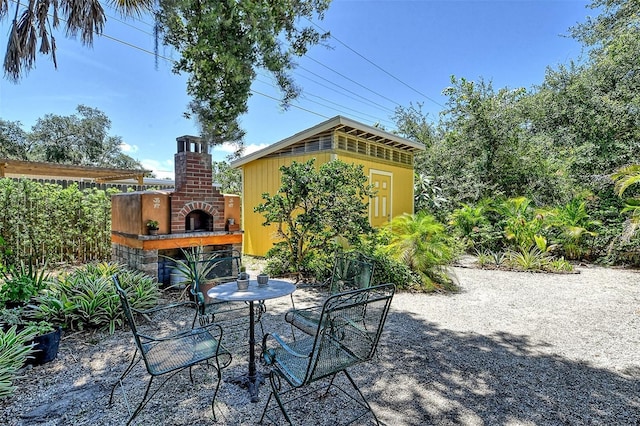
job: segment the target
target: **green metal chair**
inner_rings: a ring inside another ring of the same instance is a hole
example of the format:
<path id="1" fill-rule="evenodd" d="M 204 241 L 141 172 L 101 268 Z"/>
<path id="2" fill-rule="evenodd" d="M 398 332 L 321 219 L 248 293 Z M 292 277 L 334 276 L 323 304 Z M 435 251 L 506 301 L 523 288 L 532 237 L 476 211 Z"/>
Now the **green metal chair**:
<path id="1" fill-rule="evenodd" d="M 350 423 L 370 413 L 377 424 L 380 424 L 364 396 L 347 370 L 351 367 L 371 360 L 375 353 L 395 289 L 393 283 L 340 293 L 330 297 L 324 302 L 316 333 L 287 344 L 278 334 L 266 334 L 263 340 L 263 357 L 266 364 L 272 366 L 269 378 L 271 392 L 264 409 L 260 423 L 267 418 L 275 424 L 282 424 L 276 410 L 280 410 L 286 421 L 293 426 L 291 412 L 286 408 L 292 405 L 298 407 L 302 406 L 300 399 L 317 391 L 316 382 L 322 386 L 328 382 L 322 398 L 326 397 L 330 389 L 334 388 L 340 391 L 359 407 Z M 349 387 L 337 384 L 336 376 L 342 372 L 348 380 Z"/>
<path id="2" fill-rule="evenodd" d="M 134 354 L 129 365 L 112 388 L 109 401 L 110 406 L 113 402 L 115 388 L 120 384 L 126 399 L 122 383 L 124 379 L 142 359 L 150 376 L 143 398 L 126 423 L 128 426 L 153 397 L 171 377 L 185 369 L 189 369 L 190 378 L 193 383 L 192 367 L 202 362 L 214 368 L 217 378 L 216 386 L 211 404 L 213 416 L 215 421 L 215 412 L 214 405 L 221 379 L 221 369 L 227 367 L 231 362 L 231 355 L 220 343 L 222 339 L 222 328 L 216 324 L 211 324 L 206 327 L 194 327 L 166 336 L 152 336 L 139 332 L 134 316 L 135 312 L 149 318 L 154 313 L 167 309 L 175 309 L 178 305 L 169 305 L 145 311 L 139 311 L 131 308 L 125 291 L 120 284 L 118 276 L 114 274 L 113 281 L 122 306 L 126 320 L 133 334 L 136 347 Z M 150 393 L 154 379 L 162 375 L 164 379 L 156 389 Z"/>
<path id="3" fill-rule="evenodd" d="M 335 294 L 346 291 L 366 288 L 370 287 L 374 271 L 374 265 L 372 261 L 361 254 L 356 252 L 337 254 L 331 276 L 327 284 L 331 294 Z M 316 306 L 308 308 L 296 309 L 292 293 L 292 301 L 293 309 L 289 310 L 285 315 L 285 321 L 291 325 L 294 339 L 295 335 L 294 329 L 297 329 L 307 334 L 311 335 L 316 332 L 322 310 L 322 306 Z"/>

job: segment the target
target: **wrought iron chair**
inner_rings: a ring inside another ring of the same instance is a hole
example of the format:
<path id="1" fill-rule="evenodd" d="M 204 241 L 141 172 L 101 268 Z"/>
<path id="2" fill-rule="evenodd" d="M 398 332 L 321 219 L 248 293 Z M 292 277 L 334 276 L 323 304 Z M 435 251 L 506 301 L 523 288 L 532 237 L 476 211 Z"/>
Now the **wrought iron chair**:
<path id="1" fill-rule="evenodd" d="M 356 252 L 337 254 L 331 276 L 327 284 L 331 295 L 350 290 L 361 289 L 370 287 L 374 271 L 374 265 L 372 261 L 361 254 Z M 317 306 L 300 309 L 296 309 L 292 293 L 291 295 L 293 308 L 285 314 L 285 321 L 291 324 L 293 336 L 295 338 L 294 328 L 311 335 L 316 332 L 322 310 L 322 306 Z"/>
<path id="2" fill-rule="evenodd" d="M 206 327 L 190 328 L 184 331 L 161 337 L 144 334 L 139 331 L 133 313 L 143 314 L 146 318 L 150 314 L 166 309 L 175 309 L 177 305 L 169 305 L 145 311 L 138 311 L 131 308 L 125 291 L 120 284 L 118 276 L 114 274 L 113 281 L 125 315 L 126 320 L 133 334 L 136 345 L 136 349 L 129 365 L 112 388 L 109 401 L 109 405 L 113 404 L 114 392 L 119 383 L 126 399 L 126 395 L 122 381 L 142 359 L 150 376 L 144 395 L 137 408 L 131 415 L 127 422 L 128 426 L 166 382 L 178 372 L 189 369 L 190 378 L 193 383 L 192 367 L 200 363 L 205 363 L 215 369 L 217 380 L 211 406 L 214 419 L 215 415 L 214 403 L 221 381 L 221 369 L 227 367 L 231 362 L 231 355 L 220 343 L 222 339 L 222 328 L 216 324 L 211 324 Z M 156 389 L 149 393 L 156 376 L 164 376 L 164 379 Z"/>
<path id="3" fill-rule="evenodd" d="M 233 352 L 244 351 L 248 343 L 249 324 L 248 303 L 224 301 L 208 298 L 207 291 L 213 286 L 235 280 L 241 267 L 241 256 L 237 250 L 221 250 L 208 253 L 200 260 L 192 264 L 193 273 L 191 283 L 191 291 L 198 306 L 198 310 L 194 322 L 202 326 L 212 323 L 220 325 L 224 329 L 223 346 Z M 255 319 L 264 335 L 261 317 L 265 310 L 265 303 L 254 303 Z"/>
<path id="4" fill-rule="evenodd" d="M 269 377 L 271 392 L 264 409 L 260 422 L 267 418 L 276 424 L 282 423 L 274 412 L 279 408 L 286 421 L 293 425 L 292 417 L 286 407 L 317 390 L 304 391 L 316 386 L 311 385 L 324 379 L 328 383 L 324 396 L 333 388 L 338 389 L 360 408 L 356 414 L 354 421 L 370 413 L 377 424 L 378 420 L 364 396 L 347 370 L 355 365 L 369 361 L 374 355 L 388 312 L 395 289 L 393 283 L 341 293 L 331 296 L 324 302 L 320 320 L 315 334 L 287 344 L 278 334 L 266 334 L 263 340 L 263 356 L 265 363 L 272 367 Z M 336 376 L 342 372 L 348 380 L 350 389 L 339 385 Z M 271 404 L 273 396 L 277 404 Z M 270 338 L 275 342 L 270 347 Z"/>

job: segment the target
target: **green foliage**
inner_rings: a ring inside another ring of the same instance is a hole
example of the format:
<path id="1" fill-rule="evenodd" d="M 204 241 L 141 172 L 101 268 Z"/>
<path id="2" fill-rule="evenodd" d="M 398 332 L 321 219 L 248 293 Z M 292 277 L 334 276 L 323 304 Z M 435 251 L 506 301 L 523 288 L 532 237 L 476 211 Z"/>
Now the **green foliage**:
<path id="1" fill-rule="evenodd" d="M 264 225 L 277 224 L 278 237 L 282 239 L 268 252 L 267 257 L 278 264 L 277 268 L 282 272 L 295 273 L 305 276 L 311 275 L 316 268 L 313 264 L 320 253 L 333 253 L 338 238 L 351 245 L 357 244 L 361 236 L 372 232 L 368 220 L 368 198 L 372 196 L 371 188 L 361 166 L 348 164 L 338 160 L 323 164 L 317 170 L 313 159 L 303 163 L 294 162 L 289 166 L 281 167 L 281 186 L 276 194 L 271 195 L 266 193 L 262 195 L 264 202 L 253 209 L 265 217 Z M 276 267 L 272 264 L 269 268 L 270 273 L 276 275 Z"/>
<path id="2" fill-rule="evenodd" d="M 221 185 L 221 192 L 227 194 L 241 194 L 242 186 L 240 169 L 230 167 L 229 163 L 224 161 L 218 162 L 214 161 L 212 165 L 212 173 L 213 181 Z"/>
<path id="3" fill-rule="evenodd" d="M 5 122 L 0 119 L 0 141 L 7 141 L 7 146 L 0 149 L 0 153 L 5 152 L 7 158 L 19 160 L 38 161 L 88 166 L 130 169 L 142 169 L 142 165 L 136 160 L 126 155 L 121 151 L 120 147 L 123 142 L 121 137 L 108 135 L 111 125 L 110 119 L 100 110 L 82 105 L 78 105 L 76 109 L 78 113 L 67 116 L 48 114 L 37 120 L 30 132 L 23 131 L 19 122 Z"/>
<path id="4" fill-rule="evenodd" d="M 525 271 L 542 271 L 546 263 L 546 253 L 542 252 L 536 246 L 532 246 L 528 248 L 521 247 L 517 250 L 509 250 L 506 254 L 506 265 L 509 267 Z"/>
<path id="5" fill-rule="evenodd" d="M 153 307 L 158 303 L 159 291 L 156 282 L 150 277 L 138 271 L 134 272 L 112 263 L 100 263 L 98 264 L 89 264 L 75 270 L 69 274 L 61 276 L 48 288 L 46 292 L 35 299 L 35 316 L 50 322 L 63 324 L 67 328 L 72 330 L 90 328 L 99 328 L 108 327 L 110 333 L 114 332 L 116 327 L 122 325 L 123 319 L 120 302 L 110 277 L 117 272 L 121 282 L 129 297 L 132 308 L 143 310 Z"/>
<path id="6" fill-rule="evenodd" d="M 43 184 L 25 179 L 17 180 L 2 178 L 0 183 L 0 234 L 4 241 L 3 260 L 10 264 L 28 259 L 38 264 L 70 263 L 111 258 L 111 195 L 118 190 L 87 189 L 81 192 L 75 184 L 65 188 L 61 186 L 47 183 Z"/>
<path id="7" fill-rule="evenodd" d="M 371 282 L 378 283 L 394 283 L 398 289 L 407 290 L 424 290 L 423 284 L 420 275 L 412 271 L 407 264 L 398 261 L 386 255 L 383 249 L 377 249 L 370 256 L 374 262 L 374 276 Z"/>
<path id="8" fill-rule="evenodd" d="M 175 48 L 180 56 L 174 67 L 175 72 L 189 74 L 187 93 L 194 98 L 190 105 L 191 113 L 198 117 L 205 136 L 215 142 L 240 140 L 238 117 L 246 112 L 250 89 L 258 68 L 271 72 L 283 94 L 285 104 L 295 98 L 298 92 L 289 73 L 294 67 L 293 57 L 305 55 L 308 47 L 321 41 L 325 37 L 310 26 L 302 27 L 303 18 L 322 18 L 331 0 L 299 0 L 283 2 L 268 2 L 252 0 L 236 1 L 229 0 L 210 2 L 205 5 L 191 0 L 160 0 L 156 15 L 156 28 L 164 43 Z"/>
<path id="9" fill-rule="evenodd" d="M 503 237 L 501 228 L 496 227 L 495 211 L 492 199 L 484 199 L 475 204 L 463 204 L 449 215 L 449 225 L 452 227 L 454 236 L 462 243 L 463 249 L 469 252 L 490 251 L 498 249 L 502 246 L 501 241 Z"/>
<path id="10" fill-rule="evenodd" d="M 7 271 L 2 272 L 3 277 L 3 281 L 0 285 L 0 306 L 9 302 L 22 304 L 27 302 L 50 284 L 50 279 L 49 275 L 46 271 L 46 266 L 40 269 L 34 267 L 31 263 L 25 264 L 23 261 L 17 266 L 11 264 Z"/>
<path id="11" fill-rule="evenodd" d="M 15 4 L 14 18 L 11 23 L 8 42 L 4 60 L 4 69 L 6 77 L 16 82 L 30 70 L 35 67 L 36 53 L 51 55 L 55 67 L 57 67 L 56 48 L 56 43 L 52 32 L 60 27 L 60 22 L 64 22 L 65 31 L 67 36 L 75 37 L 79 35 L 84 45 L 92 46 L 94 33 L 101 35 L 106 19 L 106 12 L 99 3 L 85 2 L 76 3 L 73 7 L 58 2 L 44 3 L 31 2 L 27 3 L 20 2 Z M 113 5 L 122 15 L 139 16 L 144 12 L 152 10 L 154 3 L 148 0 L 128 0 L 121 2 L 117 2 Z M 10 9 L 6 2 L 0 9 L 0 18 L 6 18 Z"/>
<path id="12" fill-rule="evenodd" d="M 6 330 L 0 330 L 0 398 L 6 397 L 12 394 L 15 390 L 13 383 L 18 370 L 22 367 L 34 345 L 28 343 L 37 335 L 31 327 L 18 332 L 15 325 Z"/>
<path id="13" fill-rule="evenodd" d="M 556 251 L 561 251 L 564 257 L 571 260 L 578 260 L 585 257 L 589 257 L 589 251 L 588 237 L 594 237 L 598 234 L 593 230 L 601 224 L 599 221 L 592 220 L 587 210 L 587 205 L 586 201 L 575 198 L 566 204 L 547 211 L 544 217 L 545 222 L 558 248 Z"/>
<path id="14" fill-rule="evenodd" d="M 197 246 L 181 250 L 183 257 L 179 259 L 168 256 L 161 256 L 171 261 L 174 265 L 174 270 L 183 276 L 186 284 L 199 283 L 204 283 L 211 272 L 218 266 L 219 262 L 210 261 L 214 255 L 207 254 L 202 246 Z M 240 272 L 244 272 L 244 266 L 240 266 Z"/>
<path id="15" fill-rule="evenodd" d="M 398 262 L 406 264 L 412 272 L 418 274 L 422 281 L 421 286 L 423 290 L 431 291 L 436 290 L 456 290 L 456 284 L 451 272 L 447 268 L 453 261 L 457 254 L 456 248 L 453 238 L 446 234 L 444 225 L 438 222 L 433 216 L 422 213 L 414 215 L 406 214 L 394 217 L 384 232 L 388 233 L 388 245 L 381 247 L 382 252 Z"/>
<path id="16" fill-rule="evenodd" d="M 494 267 L 499 268 L 503 266 L 506 262 L 507 256 L 504 252 L 494 252 L 490 250 L 486 249 L 485 250 L 476 252 L 477 259 L 477 263 L 481 268 Z"/>
<path id="17" fill-rule="evenodd" d="M 446 203 L 446 199 L 442 195 L 442 189 L 436 185 L 432 176 L 426 176 L 423 174 L 415 174 L 414 181 L 414 207 L 416 211 L 425 210 L 435 215 L 441 213 L 442 211 L 441 207 Z"/>

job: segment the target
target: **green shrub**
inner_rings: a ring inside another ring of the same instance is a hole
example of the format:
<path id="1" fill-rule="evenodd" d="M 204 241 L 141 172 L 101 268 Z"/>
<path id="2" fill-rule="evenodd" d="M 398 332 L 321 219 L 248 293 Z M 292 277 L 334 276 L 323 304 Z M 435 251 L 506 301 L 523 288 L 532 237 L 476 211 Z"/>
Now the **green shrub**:
<path id="1" fill-rule="evenodd" d="M 46 271 L 46 267 L 39 269 L 30 264 L 26 265 L 22 261 L 19 266 L 11 265 L 7 270 L 2 273 L 4 282 L 0 286 L 0 303 L 4 305 L 8 302 L 20 304 L 27 302 L 45 288 L 51 283 L 49 274 Z"/>
<path id="2" fill-rule="evenodd" d="M 444 225 L 439 222 L 431 215 L 421 212 L 415 215 L 404 214 L 395 217 L 383 231 L 388 242 L 379 246 L 381 254 L 388 256 L 397 262 L 406 264 L 413 274 L 417 275 L 420 279 L 420 289 L 424 291 L 453 291 L 457 290 L 455 277 L 449 267 L 457 256 L 458 249 L 453 238 L 446 233 Z"/>
<path id="3" fill-rule="evenodd" d="M 59 323 L 72 330 L 90 328 L 99 328 L 108 327 L 110 333 L 114 332 L 116 327 L 121 325 L 123 321 L 120 302 L 112 282 L 111 277 L 114 273 L 118 273 L 123 287 L 127 292 L 132 308 L 144 310 L 156 306 L 159 296 L 158 284 L 150 277 L 138 271 L 131 271 L 115 264 L 108 263 L 89 264 L 57 279 L 44 293 L 35 299 L 35 316 L 54 323 Z"/>
<path id="4" fill-rule="evenodd" d="M 18 332 L 16 326 L 12 326 L 8 330 L 4 331 L 0 330 L 0 398 L 11 395 L 14 391 L 13 381 L 18 370 L 22 367 L 33 347 L 33 344 L 27 344 L 36 336 L 36 331 L 30 327 Z"/>

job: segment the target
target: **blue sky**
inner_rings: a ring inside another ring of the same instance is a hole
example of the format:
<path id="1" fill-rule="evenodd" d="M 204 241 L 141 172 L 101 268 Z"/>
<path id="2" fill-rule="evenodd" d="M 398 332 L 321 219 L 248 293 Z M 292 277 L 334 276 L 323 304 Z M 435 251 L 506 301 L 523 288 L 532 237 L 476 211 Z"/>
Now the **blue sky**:
<path id="1" fill-rule="evenodd" d="M 331 31 L 330 48 L 315 45 L 306 56 L 297 60 L 299 67 L 293 75 L 303 92 L 301 98 L 285 112 L 279 106 L 279 95 L 269 76 L 261 72 L 254 85 L 248 113 L 240 119 L 247 133 L 245 143 L 249 152 L 278 141 L 336 115 L 343 115 L 366 124 L 381 123 L 387 130 L 393 130 L 392 118 L 395 107 L 420 102 L 434 122 L 447 100 L 440 92 L 450 84 L 450 76 L 492 81 L 494 88 L 531 88 L 544 80 L 545 68 L 580 59 L 581 45 L 566 36 L 569 27 L 597 14 L 582 0 L 420 0 L 410 1 L 334 0 L 319 27 Z M 126 144 L 123 149 L 161 177 L 172 177 L 176 137 L 187 134 L 198 135 L 196 123 L 182 117 L 190 98 L 186 94 L 186 76 L 172 74 L 170 58 L 177 59 L 175 53 L 163 50 L 157 66 L 153 54 L 153 31 L 150 19 L 122 21 L 118 13 L 107 7 L 108 20 L 102 37 L 96 38 L 93 48 L 85 48 L 79 41 L 66 39 L 61 31 L 55 34 L 58 45 L 58 71 L 48 57 L 38 56 L 36 68 L 16 85 L 4 79 L 0 80 L 0 119 L 22 122 L 24 130 L 29 130 L 37 118 L 49 114 L 72 115 L 79 103 L 104 111 L 112 122 L 111 134 L 121 136 Z M 8 24 L 3 21 L 0 46 L 6 46 Z M 226 155 L 225 146 L 213 151 L 214 158 L 220 160 Z"/>

